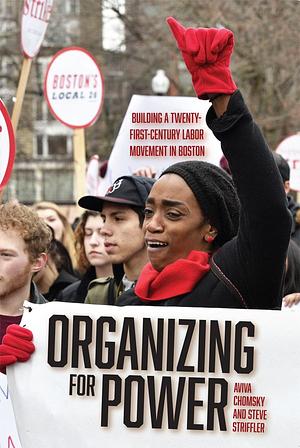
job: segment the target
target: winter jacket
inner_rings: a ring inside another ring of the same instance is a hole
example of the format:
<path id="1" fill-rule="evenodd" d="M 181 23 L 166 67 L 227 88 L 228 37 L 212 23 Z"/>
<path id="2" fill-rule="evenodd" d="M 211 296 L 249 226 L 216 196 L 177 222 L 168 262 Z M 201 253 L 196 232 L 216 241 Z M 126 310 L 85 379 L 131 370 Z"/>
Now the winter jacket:
<path id="1" fill-rule="evenodd" d="M 33 282 L 31 283 L 30 292 L 30 296 L 29 301 L 36 304 L 43 304 L 47 303 L 47 301 L 44 296 L 40 293 L 35 283 Z"/>
<path id="2" fill-rule="evenodd" d="M 81 280 L 78 280 L 66 287 L 59 293 L 55 299 L 57 301 L 69 302 L 76 303 L 84 303 L 87 294 L 89 283 L 96 278 L 96 273 L 95 268 L 91 266 L 86 272 L 83 276 Z"/>
<path id="3" fill-rule="evenodd" d="M 51 301 L 55 300 L 58 296 L 64 289 L 78 281 L 78 277 L 76 277 L 68 272 L 64 269 L 61 269 L 58 276 L 54 282 L 49 289 L 49 291 L 45 294 L 44 295 L 46 299 L 46 300 Z"/>

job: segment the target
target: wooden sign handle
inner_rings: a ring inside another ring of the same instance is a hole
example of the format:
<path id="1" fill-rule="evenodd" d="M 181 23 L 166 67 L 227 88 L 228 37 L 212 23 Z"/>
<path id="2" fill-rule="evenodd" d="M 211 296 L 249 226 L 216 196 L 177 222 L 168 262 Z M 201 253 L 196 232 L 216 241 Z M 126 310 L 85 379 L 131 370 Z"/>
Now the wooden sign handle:
<path id="1" fill-rule="evenodd" d="M 85 137 L 84 128 L 80 128 L 78 129 L 74 129 L 73 139 L 74 155 L 74 181 L 75 199 L 77 204 L 78 199 L 86 194 L 86 158 L 85 141 Z"/>
<path id="2" fill-rule="evenodd" d="M 4 192 L 4 188 L 3 186 L 0 190 L 0 206 L 2 204 Z"/>
<path id="3" fill-rule="evenodd" d="M 23 61 L 20 77 L 16 96 L 16 100 L 14 106 L 12 114 L 12 119 L 11 119 L 13 127 L 16 136 L 16 133 L 21 112 L 23 101 L 28 80 L 30 72 L 32 61 L 32 59 L 25 57 Z"/>

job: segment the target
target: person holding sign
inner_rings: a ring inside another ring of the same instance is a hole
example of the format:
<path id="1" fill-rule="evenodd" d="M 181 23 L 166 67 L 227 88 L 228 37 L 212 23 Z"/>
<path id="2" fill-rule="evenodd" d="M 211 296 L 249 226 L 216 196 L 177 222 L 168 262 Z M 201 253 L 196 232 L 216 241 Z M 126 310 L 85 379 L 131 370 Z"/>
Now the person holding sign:
<path id="1" fill-rule="evenodd" d="M 22 316 L 24 300 L 29 300 L 34 303 L 42 304 L 47 302 L 38 291 L 32 280 L 33 275 L 43 269 L 47 260 L 47 253 L 51 239 L 51 232 L 47 225 L 41 220 L 34 211 L 22 204 L 7 203 L 0 206 L 0 341 L 4 342 L 0 346 L 0 371 L 4 370 L 6 366 L 17 361 L 26 361 L 35 348 L 31 342 L 32 336 L 31 332 L 27 329 L 19 327 Z M 19 346 L 18 339 L 19 333 L 24 338 Z"/>
<path id="2" fill-rule="evenodd" d="M 224 155 L 228 160 L 233 180 L 220 168 L 205 162 L 189 161 L 176 163 L 165 170 L 152 188 L 146 203 L 144 226 L 146 243 L 150 262 L 143 268 L 135 288 L 122 294 L 118 302 L 119 306 L 130 305 L 192 306 L 271 309 L 281 307 L 285 260 L 290 234 L 291 218 L 287 208 L 284 190 L 273 157 L 232 78 L 229 65 L 234 43 L 233 33 L 226 29 L 185 28 L 173 18 L 168 18 L 168 22 L 191 76 L 195 92 L 200 99 L 210 100 L 212 105 L 207 114 L 207 123 L 221 143 Z"/>

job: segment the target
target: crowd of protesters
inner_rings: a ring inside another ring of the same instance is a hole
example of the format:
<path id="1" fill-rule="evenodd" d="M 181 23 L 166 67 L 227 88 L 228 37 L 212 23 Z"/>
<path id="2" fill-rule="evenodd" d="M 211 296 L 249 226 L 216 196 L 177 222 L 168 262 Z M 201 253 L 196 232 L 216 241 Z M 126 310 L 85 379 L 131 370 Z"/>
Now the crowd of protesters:
<path id="1" fill-rule="evenodd" d="M 298 210 L 290 195 L 288 164 L 281 158 L 273 155 L 266 143 L 231 75 L 230 59 L 233 48 L 233 33 L 225 29 L 186 29 L 172 17 L 168 22 L 191 77 L 197 97 L 211 101 L 211 106 L 207 113 L 207 124 L 220 142 L 224 156 L 222 168 L 202 161 L 179 162 L 167 168 L 156 181 L 143 169 L 144 176 L 123 176 L 117 179 L 104 196 L 85 196 L 79 199 L 79 206 L 85 209 L 74 231 L 57 204 L 45 202 L 37 204 L 31 209 L 23 205 L 6 203 L 0 207 L 0 341 L 0 369 L 17 361 L 26 361 L 34 350 L 31 331 L 20 326 L 24 300 L 40 303 L 53 300 L 81 303 L 126 306 L 130 305 L 269 309 L 281 309 L 283 296 L 287 305 L 298 303 L 297 294 L 300 289 L 300 260 Z"/>

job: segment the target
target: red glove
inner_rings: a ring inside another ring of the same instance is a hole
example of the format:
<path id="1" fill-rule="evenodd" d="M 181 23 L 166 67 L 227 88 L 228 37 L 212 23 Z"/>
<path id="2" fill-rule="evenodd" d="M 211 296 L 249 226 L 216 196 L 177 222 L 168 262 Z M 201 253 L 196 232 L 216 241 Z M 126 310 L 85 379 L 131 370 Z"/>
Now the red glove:
<path id="1" fill-rule="evenodd" d="M 230 57 L 232 53 L 234 45 L 234 37 L 232 31 L 224 28 L 220 29 L 210 28 L 186 28 L 173 18 L 169 17 L 167 22 L 177 42 L 178 47 L 181 52 L 186 65 L 192 76 L 192 80 L 195 92 L 200 99 L 209 99 L 208 94 L 232 94 L 237 88 L 232 78 L 230 68 Z"/>
<path id="2" fill-rule="evenodd" d="M 31 342 L 33 338 L 33 334 L 30 330 L 15 324 L 13 324 L 8 326 L 5 334 L 0 345 L 0 369 L 2 369 L 9 365 L 14 363 L 18 361 L 24 362 L 28 360 L 35 349 L 35 345 Z"/>

